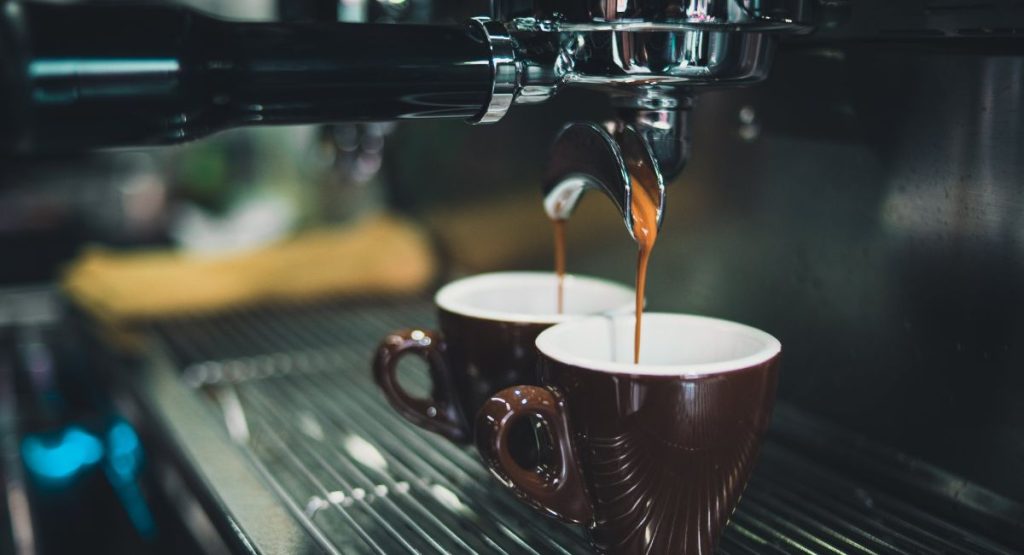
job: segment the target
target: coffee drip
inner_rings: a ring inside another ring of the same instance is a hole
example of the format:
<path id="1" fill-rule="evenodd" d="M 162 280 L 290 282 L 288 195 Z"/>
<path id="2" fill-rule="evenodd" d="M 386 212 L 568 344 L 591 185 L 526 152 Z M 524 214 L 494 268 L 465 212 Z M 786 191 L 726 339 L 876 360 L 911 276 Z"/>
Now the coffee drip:
<path id="1" fill-rule="evenodd" d="M 633 234 L 638 245 L 638 254 L 636 276 L 636 292 L 634 346 L 634 364 L 639 364 L 641 341 L 642 318 L 643 314 L 648 262 L 656 240 L 658 228 L 657 222 L 658 208 L 661 203 L 661 191 L 656 187 L 644 185 L 634 177 L 631 177 L 632 192 L 631 199 L 631 206 Z"/>
<path id="2" fill-rule="evenodd" d="M 553 219 L 552 221 L 554 232 L 554 242 L 555 270 L 557 277 L 557 314 L 563 314 L 564 310 L 564 280 L 566 268 L 565 255 L 566 248 L 565 241 L 565 234 L 566 220 L 562 219 Z"/>
<path id="3" fill-rule="evenodd" d="M 648 262 L 657 237 L 658 225 L 658 209 L 661 204 L 661 191 L 656 184 L 646 185 L 640 180 L 631 176 L 631 210 L 632 218 L 631 227 L 638 246 L 638 253 L 635 288 L 636 297 L 635 302 L 634 365 L 639 363 L 642 323 Z M 559 315 L 564 312 L 564 279 L 566 267 L 565 256 L 566 250 L 565 219 L 552 219 L 554 234 L 555 270 L 557 277 L 557 307 Z"/>
<path id="4" fill-rule="evenodd" d="M 633 116 L 611 122 L 604 127 L 591 123 L 572 123 L 563 128 L 552 147 L 544 177 L 544 210 L 555 225 L 556 273 L 564 272 L 564 226 L 583 193 L 588 190 L 599 190 L 612 201 L 622 216 L 629 235 L 638 243 L 638 253 L 635 299 L 636 315 L 634 362 L 639 364 L 639 358 L 647 267 L 664 208 L 664 185 L 666 176 L 674 175 L 683 168 L 680 160 L 685 160 L 686 144 L 685 132 L 668 124 L 669 132 L 647 121 L 650 112 L 627 112 Z M 664 173 L 663 168 L 668 168 L 671 173 Z"/>

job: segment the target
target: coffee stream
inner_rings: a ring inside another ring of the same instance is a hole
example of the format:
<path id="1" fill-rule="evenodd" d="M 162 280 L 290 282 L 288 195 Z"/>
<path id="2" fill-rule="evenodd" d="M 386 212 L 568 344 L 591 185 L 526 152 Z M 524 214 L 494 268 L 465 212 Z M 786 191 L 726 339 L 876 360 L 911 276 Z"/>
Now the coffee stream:
<path id="1" fill-rule="evenodd" d="M 631 205 L 633 233 L 639 247 L 637 259 L 634 343 L 634 365 L 639 363 L 641 339 L 642 315 L 644 304 L 647 268 L 651 252 L 657 237 L 657 213 L 660 202 L 660 192 L 656 186 L 645 186 L 635 178 L 631 177 Z M 555 269 L 557 276 L 557 309 L 559 314 L 563 313 L 565 262 L 565 233 L 566 219 L 553 219 L 555 262 Z"/>
<path id="2" fill-rule="evenodd" d="M 642 316 L 644 305 L 646 278 L 649 259 L 657 236 L 657 214 L 660 198 L 660 192 L 656 186 L 645 186 L 631 176 L 631 205 L 633 232 L 638 245 L 638 254 L 636 280 L 636 296 L 634 342 L 634 365 L 639 363 L 641 339 Z"/>
<path id="3" fill-rule="evenodd" d="M 564 290 L 565 264 L 565 232 L 566 220 L 562 219 L 552 219 L 554 230 L 555 270 L 557 275 L 557 310 L 558 314 L 562 314 L 564 305 Z"/>

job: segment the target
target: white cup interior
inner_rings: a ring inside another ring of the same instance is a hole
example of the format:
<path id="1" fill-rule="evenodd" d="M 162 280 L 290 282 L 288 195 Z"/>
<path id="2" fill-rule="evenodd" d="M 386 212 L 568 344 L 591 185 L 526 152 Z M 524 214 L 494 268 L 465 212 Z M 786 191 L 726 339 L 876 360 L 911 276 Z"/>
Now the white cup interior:
<path id="1" fill-rule="evenodd" d="M 441 308 L 454 313 L 480 318 L 502 321 L 537 323 L 558 323 L 585 316 L 610 312 L 632 311 L 635 301 L 635 294 L 633 289 L 617 283 L 587 276 L 566 275 L 564 279 L 564 311 L 559 315 L 557 308 L 557 276 L 551 272 L 503 272 L 478 275 L 458 280 L 442 287 L 435 296 L 435 302 Z"/>
<path id="2" fill-rule="evenodd" d="M 747 368 L 765 362 L 780 352 L 781 344 L 776 338 L 758 329 L 734 322 L 701 316 L 663 313 L 644 313 L 642 321 L 640 364 L 633 364 L 634 330 L 635 319 L 633 314 L 585 318 L 557 325 L 542 332 L 535 341 L 540 352 L 557 361 L 584 368 L 615 373 L 654 375 L 703 375 Z"/>

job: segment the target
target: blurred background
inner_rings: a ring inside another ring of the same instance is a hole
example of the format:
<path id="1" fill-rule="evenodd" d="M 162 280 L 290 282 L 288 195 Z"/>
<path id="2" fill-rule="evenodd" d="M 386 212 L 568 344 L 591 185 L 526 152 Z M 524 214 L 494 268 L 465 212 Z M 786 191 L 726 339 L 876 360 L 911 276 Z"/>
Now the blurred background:
<path id="1" fill-rule="evenodd" d="M 935 484 L 938 489 L 994 492 L 1017 508 L 1024 499 L 1024 193 L 1024 57 L 1018 41 L 959 40 L 783 44 L 769 80 L 755 87 L 702 94 L 693 114 L 693 159 L 667 193 L 668 212 L 649 269 L 648 308 L 731 318 L 779 336 L 785 349 L 778 397 L 790 407 L 960 478 Z M 462 275 L 501 269 L 552 269 L 552 235 L 541 205 L 540 181 L 548 146 L 565 122 L 607 118 L 607 100 L 601 95 L 571 89 L 544 105 L 519 107 L 496 125 L 472 126 L 455 120 L 235 129 L 184 146 L 0 159 L 0 365 L 5 378 L 0 403 L 7 494 L 0 547 L 31 541 L 40 552 L 193 552 L 193 534 L 184 533 L 186 516 L 147 482 L 144 434 L 115 402 L 118 385 L 109 373 L 122 353 L 96 345 L 131 343 L 117 328 L 95 323 L 149 319 L 203 287 L 234 287 L 201 279 L 208 271 L 266 282 L 238 302 L 251 301 L 270 289 L 284 295 L 319 273 L 363 276 L 313 288 L 328 298 L 361 292 L 358 285 L 407 271 L 406 278 L 374 293 L 426 297 L 441 283 Z M 195 1 L 194 6 L 225 17 L 262 20 L 333 17 L 351 21 L 456 22 L 487 12 L 487 5 L 418 0 L 345 0 L 341 2 Z M 635 247 L 610 202 L 591 193 L 568 224 L 568 270 L 630 283 L 634 279 Z M 263 274 L 259 259 L 283 244 L 311 250 Z M 311 247 L 309 237 L 330 238 Z"/>

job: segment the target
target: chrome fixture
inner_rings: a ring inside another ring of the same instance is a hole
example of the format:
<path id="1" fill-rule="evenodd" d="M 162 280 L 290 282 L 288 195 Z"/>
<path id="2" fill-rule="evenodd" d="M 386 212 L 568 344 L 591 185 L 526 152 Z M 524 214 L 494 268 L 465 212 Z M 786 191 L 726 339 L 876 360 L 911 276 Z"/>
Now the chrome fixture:
<path id="1" fill-rule="evenodd" d="M 493 15 L 507 24 L 482 23 L 492 45 L 515 45 L 514 59 L 495 53 L 493 65 L 495 84 L 490 105 L 481 121 L 496 121 L 512 105 L 543 101 L 564 87 L 584 87 L 607 91 L 619 114 L 603 127 L 576 123 L 568 125 L 556 140 L 545 176 L 545 206 L 550 218 L 567 218 L 584 190 L 595 187 L 609 195 L 620 211 L 631 236 L 630 177 L 662 190 L 659 225 L 664 207 L 664 185 L 681 172 L 689 155 L 688 118 L 696 92 L 706 88 L 754 83 L 766 77 L 774 55 L 778 34 L 809 31 L 809 1 L 803 0 L 619 0 L 600 3 L 574 0 L 535 1 L 497 0 Z"/>
<path id="2" fill-rule="evenodd" d="M 516 44 L 516 72 L 514 104 L 531 103 L 549 97 L 562 86 L 579 86 L 602 89 L 613 95 L 640 98 L 652 109 L 669 96 L 665 91 L 758 82 L 766 76 L 774 54 L 777 33 L 805 32 L 810 30 L 808 0 L 611 0 L 602 3 L 567 0 L 523 2 L 497 0 L 493 16 L 502 23 Z M 510 79 L 509 75 L 496 73 L 496 79 Z M 487 36 L 496 37 L 490 29 Z"/>

